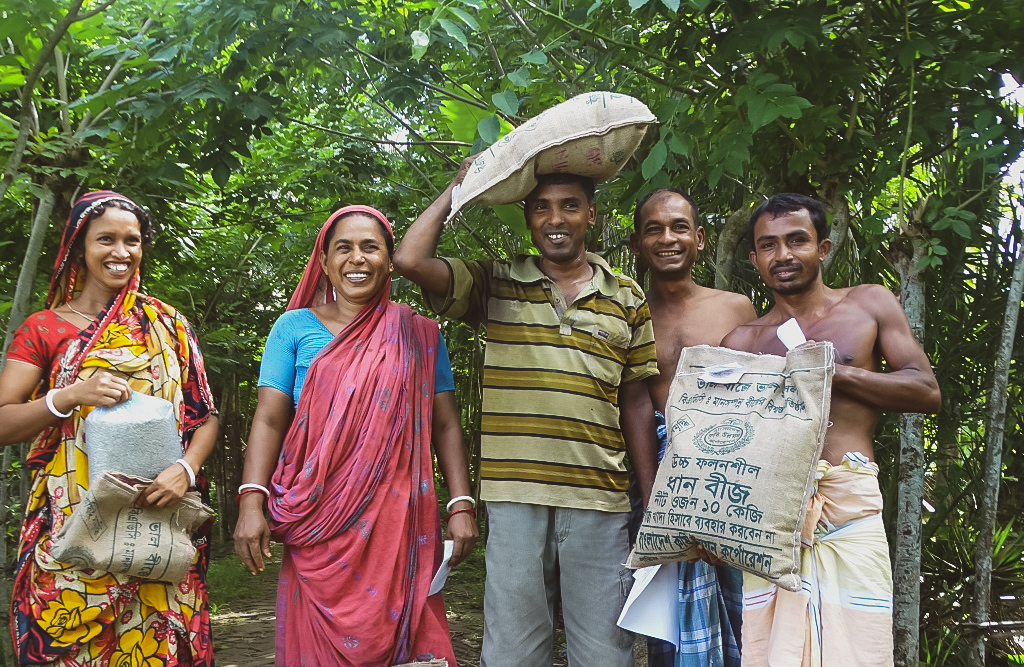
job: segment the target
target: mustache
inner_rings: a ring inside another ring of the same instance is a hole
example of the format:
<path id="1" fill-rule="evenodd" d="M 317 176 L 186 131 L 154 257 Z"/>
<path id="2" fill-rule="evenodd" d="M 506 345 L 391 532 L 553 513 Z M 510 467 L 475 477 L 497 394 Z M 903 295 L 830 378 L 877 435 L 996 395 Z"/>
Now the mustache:
<path id="1" fill-rule="evenodd" d="M 781 271 L 796 270 L 800 270 L 801 266 L 799 263 L 792 262 L 790 263 L 782 264 L 778 264 L 770 268 L 770 274 L 775 274 Z"/>

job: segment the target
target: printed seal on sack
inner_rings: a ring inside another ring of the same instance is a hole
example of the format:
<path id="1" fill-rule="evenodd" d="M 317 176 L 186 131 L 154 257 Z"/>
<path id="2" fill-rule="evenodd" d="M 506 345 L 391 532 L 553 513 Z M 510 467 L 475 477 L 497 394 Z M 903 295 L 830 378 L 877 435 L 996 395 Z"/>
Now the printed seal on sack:
<path id="1" fill-rule="evenodd" d="M 687 347 L 681 355 L 666 408 L 669 442 L 657 474 L 652 494 L 635 546 L 626 564 L 634 568 L 695 558 L 697 543 L 731 565 L 764 578 L 787 590 L 799 591 L 801 534 L 807 504 L 813 494 L 814 476 L 827 430 L 835 352 L 830 342 L 801 346 L 784 357 L 753 354 L 709 346 Z"/>

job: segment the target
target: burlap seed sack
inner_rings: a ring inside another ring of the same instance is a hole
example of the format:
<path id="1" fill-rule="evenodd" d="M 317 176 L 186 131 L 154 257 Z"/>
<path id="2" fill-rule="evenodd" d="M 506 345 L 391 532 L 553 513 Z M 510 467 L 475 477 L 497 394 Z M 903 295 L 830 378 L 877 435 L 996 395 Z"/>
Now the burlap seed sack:
<path id="1" fill-rule="evenodd" d="M 487 204 L 503 204 L 521 202 L 537 184 L 536 176 L 553 173 L 571 173 L 590 177 L 598 183 L 608 180 L 617 174 L 636 149 L 644 135 L 648 125 L 658 120 L 642 102 L 629 96 L 599 91 L 576 96 L 547 110 L 515 129 L 477 156 L 459 191 L 447 221 L 452 220 L 458 211 L 472 203 Z"/>
<path id="2" fill-rule="evenodd" d="M 153 480 L 107 471 L 94 484 L 53 539 L 50 555 L 59 561 L 73 566 L 175 583 L 182 581 L 195 558 L 196 550 L 191 541 L 191 534 L 213 515 L 213 510 L 202 503 L 197 492 L 188 492 L 177 506 L 166 508 L 149 507 L 137 508 L 133 505 L 140 491 Z"/>
<path id="3" fill-rule="evenodd" d="M 827 430 L 835 352 L 831 343 L 823 342 L 791 350 L 786 357 L 753 354 L 709 346 L 686 347 L 680 357 L 666 409 L 669 443 L 659 468 L 653 491 L 635 547 L 626 564 L 634 568 L 696 557 L 696 541 L 731 565 L 766 579 L 789 591 L 801 590 L 800 563 L 801 533 L 807 505 L 814 492 L 814 476 Z"/>
<path id="4" fill-rule="evenodd" d="M 165 399 L 135 391 L 128 400 L 111 407 L 98 407 L 91 410 L 84 420 L 84 441 L 88 457 L 90 485 L 94 485 L 104 472 L 115 471 L 146 478 L 153 478 L 183 455 L 182 442 L 175 417 L 173 404 Z"/>

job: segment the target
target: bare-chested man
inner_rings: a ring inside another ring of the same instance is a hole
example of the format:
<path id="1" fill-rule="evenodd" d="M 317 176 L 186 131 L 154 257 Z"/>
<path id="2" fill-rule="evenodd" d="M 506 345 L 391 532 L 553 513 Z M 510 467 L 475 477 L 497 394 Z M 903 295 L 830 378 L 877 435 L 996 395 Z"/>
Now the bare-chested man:
<path id="1" fill-rule="evenodd" d="M 776 335 L 780 324 L 795 317 L 808 340 L 833 342 L 836 352 L 829 427 L 819 468 L 817 492 L 809 507 L 807 527 L 819 516 L 814 533 L 803 537 L 814 546 L 803 549 L 803 592 L 789 593 L 749 575 L 744 575 L 743 664 L 756 667 L 813 665 L 876 666 L 892 665 L 892 584 L 886 539 L 881 517 L 882 501 L 877 482 L 878 467 L 873 461 L 873 439 L 878 411 L 935 413 L 942 398 L 928 359 L 914 337 L 897 299 L 885 287 L 869 284 L 836 290 L 823 285 L 820 265 L 831 249 L 824 206 L 810 197 L 780 193 L 757 208 L 750 219 L 748 234 L 753 247 L 749 258 L 775 296 L 775 307 L 757 321 L 740 326 L 723 339 L 723 346 L 751 352 L 783 355 L 787 351 Z"/>
<path id="2" fill-rule="evenodd" d="M 639 201 L 634 212 L 634 233 L 631 238 L 631 248 L 650 272 L 650 287 L 647 293 L 655 333 L 659 375 L 648 382 L 655 408 L 664 412 L 680 354 L 684 347 L 703 344 L 718 346 L 723 337 L 737 326 L 755 320 L 756 314 L 749 299 L 739 294 L 703 287 L 693 281 L 692 268 L 704 244 L 704 230 L 699 222 L 697 206 L 682 190 L 663 188 L 654 191 Z M 717 567 L 703 561 L 680 564 L 680 583 L 685 607 L 680 609 L 680 660 L 677 664 L 674 644 L 651 638 L 647 641 L 650 667 L 739 667 L 739 629 L 742 579 L 739 571 L 724 565 Z M 666 445 L 663 414 L 658 412 L 659 442 L 662 454 Z"/>

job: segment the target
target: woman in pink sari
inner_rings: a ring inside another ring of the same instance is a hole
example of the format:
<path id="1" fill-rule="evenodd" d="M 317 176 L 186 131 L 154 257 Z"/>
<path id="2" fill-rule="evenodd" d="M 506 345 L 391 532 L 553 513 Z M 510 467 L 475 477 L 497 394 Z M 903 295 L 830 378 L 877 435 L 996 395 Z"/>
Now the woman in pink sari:
<path id="1" fill-rule="evenodd" d="M 276 664 L 291 667 L 387 666 L 443 658 L 455 665 L 441 594 L 428 596 L 428 587 L 441 558 L 441 532 L 434 489 L 431 443 L 454 501 L 448 507 L 448 538 L 455 541 L 452 565 L 469 555 L 477 536 L 466 458 L 447 356 L 437 323 L 389 299 L 394 240 L 389 221 L 377 210 L 363 206 L 348 206 L 334 213 L 323 226 L 304 274 L 290 302 L 268 338 L 261 369 L 258 404 L 246 453 L 234 545 L 241 560 L 254 574 L 263 569 L 271 536 L 284 544 L 277 605 Z M 263 500 L 268 500 L 269 524 L 263 514 Z"/>

